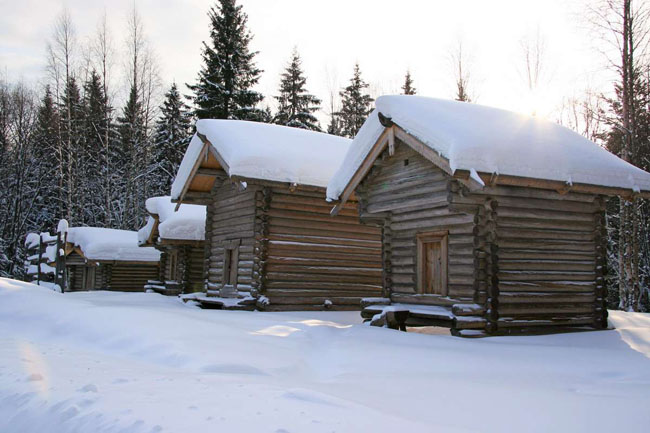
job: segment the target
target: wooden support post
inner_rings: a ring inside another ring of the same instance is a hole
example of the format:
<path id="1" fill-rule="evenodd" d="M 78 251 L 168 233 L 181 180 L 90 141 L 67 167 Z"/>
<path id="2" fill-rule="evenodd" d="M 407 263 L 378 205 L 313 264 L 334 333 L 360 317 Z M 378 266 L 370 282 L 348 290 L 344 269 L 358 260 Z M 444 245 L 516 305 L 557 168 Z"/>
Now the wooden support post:
<path id="1" fill-rule="evenodd" d="M 206 206 L 206 222 L 205 231 L 204 254 L 204 269 L 203 273 L 204 285 L 204 290 L 206 294 L 209 289 L 209 274 L 211 262 L 212 246 L 212 231 L 213 225 L 214 205 L 215 207 L 214 198 L 216 193 L 216 189 L 222 184 L 219 182 L 215 182 L 211 194 L 213 198 Z"/>
<path id="2" fill-rule="evenodd" d="M 190 288 L 190 273 L 192 264 L 191 261 L 191 247 L 186 245 L 181 248 L 183 255 L 183 259 L 182 263 L 183 267 L 182 281 L 181 287 L 182 293 L 187 293 Z"/>
<path id="3" fill-rule="evenodd" d="M 597 240 L 596 245 L 595 276 L 596 276 L 595 289 L 595 304 L 594 308 L 595 314 L 594 323 L 594 327 L 598 329 L 605 329 L 608 325 L 607 296 L 606 276 L 607 274 L 607 232 L 605 216 L 605 201 L 602 196 L 596 199 L 598 206 L 598 210 L 595 215 L 595 221 L 596 225 L 595 236 Z"/>
<path id="4" fill-rule="evenodd" d="M 265 292 L 264 280 L 265 282 L 266 263 L 268 256 L 269 212 L 272 195 L 272 189 L 266 186 L 255 193 L 256 208 L 255 212 L 254 235 L 255 233 L 254 254 L 251 287 L 260 295 Z"/>
<path id="5" fill-rule="evenodd" d="M 497 201 L 489 197 L 485 201 L 484 205 L 485 209 L 485 239 L 484 250 L 486 254 L 486 296 L 485 312 L 486 325 L 485 329 L 488 334 L 495 333 L 498 329 L 499 309 L 498 246 L 498 242 L 496 230 L 496 215 Z"/>
<path id="6" fill-rule="evenodd" d="M 42 233 L 39 233 L 39 244 L 37 268 L 37 284 L 40 285 L 41 279 L 41 266 L 43 250 L 43 244 Z"/>
<path id="7" fill-rule="evenodd" d="M 61 293 L 65 293 L 64 286 L 61 276 L 62 274 L 62 258 L 60 257 L 61 245 L 61 233 L 57 232 L 56 248 L 55 255 L 55 278 L 54 283 L 61 288 Z"/>
<path id="8" fill-rule="evenodd" d="M 390 298 L 392 291 L 392 261 L 391 257 L 392 253 L 392 248 L 391 244 L 392 240 L 391 217 L 390 216 L 384 219 L 384 224 L 382 228 L 382 259 L 383 263 L 382 272 L 382 278 L 383 282 L 382 286 L 383 297 Z"/>

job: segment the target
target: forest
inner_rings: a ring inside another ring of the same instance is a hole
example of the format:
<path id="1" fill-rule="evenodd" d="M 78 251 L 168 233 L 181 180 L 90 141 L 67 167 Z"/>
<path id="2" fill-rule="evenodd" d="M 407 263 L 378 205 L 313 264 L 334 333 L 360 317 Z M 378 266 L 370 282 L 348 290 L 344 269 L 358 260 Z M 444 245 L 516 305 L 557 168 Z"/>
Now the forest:
<path id="1" fill-rule="evenodd" d="M 25 279 L 25 234 L 52 230 L 62 217 L 75 226 L 92 226 L 137 230 L 145 221 L 144 201 L 149 197 L 167 194 L 192 134 L 194 121 L 207 118 L 249 120 L 309 129 L 353 138 L 373 108 L 374 101 L 359 63 L 353 67 L 348 81 L 328 103 L 308 91 L 308 77 L 297 48 L 290 52 L 275 95 L 263 95 L 256 88 L 263 71 L 256 62 L 257 52 L 250 47 L 255 31 L 249 27 L 246 13 L 236 0 L 219 0 L 207 11 L 210 19 L 209 38 L 203 42 L 201 66 L 193 83 L 172 83 L 166 87 L 144 27 L 135 5 L 126 23 L 128 30 L 117 44 L 104 16 L 93 35 L 78 36 L 71 14 L 65 9 L 53 20 L 42 85 L 34 86 L 0 77 L 0 276 Z M 617 78 L 607 93 L 589 94 L 569 102 L 554 120 L 582 134 L 623 159 L 643 169 L 650 170 L 650 60 L 649 53 L 650 9 L 647 2 L 624 0 L 598 0 L 588 10 L 593 31 L 616 53 L 606 59 Z M 631 311 L 650 311 L 650 204 L 639 197 L 629 201 L 613 198 L 608 202 L 607 221 L 609 237 L 607 275 L 610 307 Z M 471 83 L 459 48 L 454 75 L 456 100 L 477 103 L 469 89 Z M 525 67 L 530 88 L 538 85 L 540 48 L 532 44 L 526 52 Z M 124 97 L 118 97 L 114 59 L 117 49 L 127 62 L 123 65 Z M 418 91 L 409 71 L 405 71 L 401 93 L 413 95 Z"/>

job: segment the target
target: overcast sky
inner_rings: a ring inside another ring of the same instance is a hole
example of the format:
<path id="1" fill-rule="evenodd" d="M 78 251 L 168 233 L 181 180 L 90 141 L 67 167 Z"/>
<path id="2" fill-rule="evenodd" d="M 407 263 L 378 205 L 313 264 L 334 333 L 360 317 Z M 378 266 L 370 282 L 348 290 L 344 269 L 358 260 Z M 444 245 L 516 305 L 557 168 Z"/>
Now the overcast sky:
<path id="1" fill-rule="evenodd" d="M 579 96 L 586 86 L 605 91 L 611 87 L 604 60 L 596 49 L 599 42 L 589 29 L 584 16 L 587 0 L 469 0 L 445 1 L 399 0 L 239 0 L 249 17 L 249 28 L 253 34 L 252 49 L 259 51 L 256 61 L 264 71 L 258 87 L 267 97 L 276 94 L 280 73 L 287 61 L 293 47 L 297 46 L 307 73 L 309 90 L 327 102 L 329 87 L 344 85 L 350 77 L 355 62 L 359 62 L 365 79 L 370 82 L 373 95 L 398 92 L 406 70 L 410 69 L 418 91 L 422 95 L 449 98 L 454 96 L 454 76 L 449 54 L 461 39 L 470 58 L 470 88 L 479 103 L 525 112 L 536 110 L 539 114 L 552 116 L 564 96 Z M 117 49 L 122 47 L 126 18 L 133 4 L 132 0 L 0 0 L 0 67 L 10 80 L 22 79 L 33 84 L 41 83 L 45 74 L 45 49 L 55 18 L 65 5 L 69 10 L 81 41 L 92 34 L 105 9 Z M 145 31 L 158 57 L 164 84 L 193 82 L 201 65 L 201 42 L 207 38 L 209 30 L 207 12 L 213 1 L 203 0 L 136 0 L 136 6 L 143 19 Z M 523 71 L 522 39 L 533 40 L 539 32 L 544 43 L 542 89 L 533 102 L 527 95 Z"/>

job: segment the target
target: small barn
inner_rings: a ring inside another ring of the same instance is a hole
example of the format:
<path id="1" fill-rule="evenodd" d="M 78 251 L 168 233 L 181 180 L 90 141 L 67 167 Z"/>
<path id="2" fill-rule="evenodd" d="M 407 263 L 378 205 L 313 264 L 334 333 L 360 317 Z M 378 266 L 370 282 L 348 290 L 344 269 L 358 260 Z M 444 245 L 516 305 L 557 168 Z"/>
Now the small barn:
<path id="1" fill-rule="evenodd" d="M 93 227 L 69 227 L 65 236 L 64 256 L 58 257 L 65 265 L 65 291 L 92 290 L 141 291 L 148 280 L 155 279 L 158 275 L 160 252 L 153 248 L 138 248 L 137 232 Z M 49 256 L 55 257 L 55 254 L 48 251 Z"/>
<path id="2" fill-rule="evenodd" d="M 470 330 L 492 333 L 551 326 L 586 326 L 604 329 L 607 325 L 605 274 L 606 258 L 605 200 L 611 195 L 630 200 L 640 196 L 647 197 L 650 190 L 650 174 L 638 169 L 576 133 L 554 123 L 493 108 L 466 103 L 411 96 L 383 96 L 376 101 L 376 108 L 359 132 L 344 161 L 328 185 L 327 198 L 335 203 L 334 214 L 345 208 L 350 198 L 357 196 L 361 220 L 381 228 L 384 266 L 383 298 L 366 300 L 363 316 L 379 324 L 394 326 L 440 325 L 452 328 L 453 333 Z"/>
<path id="3" fill-rule="evenodd" d="M 138 231 L 138 242 L 141 248 L 153 247 L 161 252 L 159 274 L 157 280 L 148 282 L 146 288 L 167 295 L 177 295 L 183 293 L 191 293 L 204 290 L 204 247 L 206 210 L 205 206 L 199 205 L 183 204 L 176 210 L 176 204 L 172 203 L 169 196 L 149 198 L 146 202 L 146 208 L 149 215 L 146 225 Z"/>
<path id="4" fill-rule="evenodd" d="M 189 145 L 172 188 L 172 200 L 182 203 L 201 204 L 207 206 L 205 247 L 207 259 L 206 265 L 207 295 L 201 298 L 202 304 L 242 308 L 242 304 L 270 310 L 358 309 L 361 298 L 381 295 L 381 233 L 379 227 L 360 225 L 354 196 L 341 206 L 338 217 L 332 218 L 329 213 L 331 207 L 325 200 L 325 187 L 348 150 L 351 140 L 301 129 L 252 122 L 225 120 L 198 120 L 196 134 Z M 244 300 L 224 303 L 223 299 L 231 296 Z"/>

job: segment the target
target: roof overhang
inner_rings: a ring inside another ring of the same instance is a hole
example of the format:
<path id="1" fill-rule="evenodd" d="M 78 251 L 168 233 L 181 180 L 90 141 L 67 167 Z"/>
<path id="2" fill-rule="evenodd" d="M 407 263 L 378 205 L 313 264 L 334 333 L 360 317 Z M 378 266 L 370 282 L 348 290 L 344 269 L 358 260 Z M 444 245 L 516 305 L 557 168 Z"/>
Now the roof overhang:
<path id="1" fill-rule="evenodd" d="M 389 156 L 394 154 L 396 138 L 403 142 L 450 176 L 454 176 L 454 172 L 449 164 L 449 160 L 432 149 L 407 132 L 399 126 L 386 118 L 384 118 L 381 125 L 386 125 L 382 133 L 379 137 L 353 175 L 342 192 L 339 200 L 332 210 L 331 214 L 336 215 L 342 206 L 347 202 L 354 192 L 356 188 L 369 172 L 377 158 L 388 148 Z M 464 176 L 458 179 L 467 187 L 471 190 L 476 190 L 482 188 L 482 185 L 475 179 L 469 176 L 465 177 Z"/>
<path id="2" fill-rule="evenodd" d="M 151 247 L 155 246 L 155 240 L 158 236 L 158 227 L 160 222 L 159 219 L 159 214 L 149 213 L 150 216 L 154 219 L 154 223 L 148 237 L 144 243 L 137 245 L 140 247 Z"/>
<path id="3" fill-rule="evenodd" d="M 176 210 L 179 208 L 181 203 L 205 205 L 209 203 L 211 190 L 218 178 L 223 178 L 227 176 L 229 171 L 228 166 L 209 141 L 205 135 L 197 133 L 203 144 L 201 151 L 194 164 L 180 195 L 177 199 L 172 199 L 172 202 L 177 203 Z"/>
<path id="4" fill-rule="evenodd" d="M 431 148 L 396 124 L 390 119 L 380 114 L 381 125 L 385 128 L 379 137 L 346 185 L 331 212 L 334 216 L 349 199 L 358 185 L 366 176 L 372 167 L 376 159 L 388 148 L 389 154 L 393 156 L 396 137 L 450 176 L 456 179 L 466 186 L 471 192 L 496 185 L 517 186 L 553 190 L 563 194 L 570 192 L 611 196 L 618 196 L 629 201 L 637 197 L 650 198 L 650 191 L 644 191 L 636 192 L 630 189 L 575 183 L 571 184 L 561 181 L 532 178 L 481 172 L 477 172 L 480 182 L 467 170 L 456 169 L 452 170 L 448 159 Z"/>
<path id="5" fill-rule="evenodd" d="M 325 190 L 325 186 L 317 186 L 242 176 L 238 175 L 231 175 L 229 166 L 223 158 L 205 135 L 197 132 L 197 135 L 204 145 L 177 200 L 172 198 L 172 202 L 177 203 L 176 210 L 179 208 L 181 203 L 206 205 L 210 203 L 210 193 L 217 179 L 224 179 L 228 176 L 233 182 L 237 182 L 242 185 L 248 183 L 272 187 L 286 188 L 290 191 L 314 191 L 321 192 Z"/>

